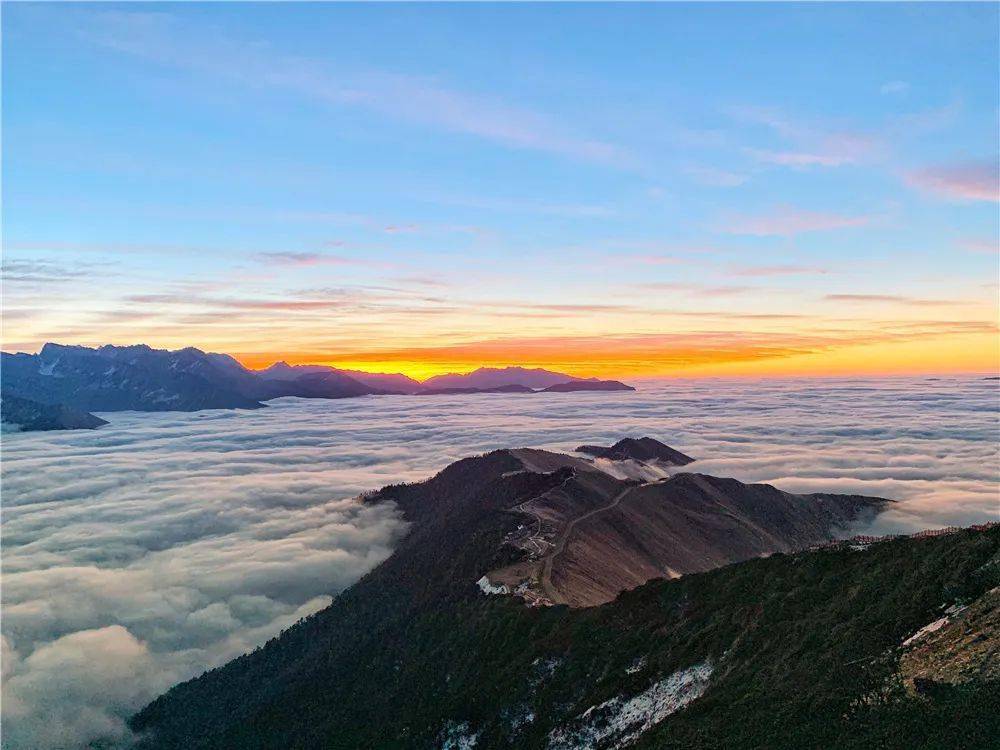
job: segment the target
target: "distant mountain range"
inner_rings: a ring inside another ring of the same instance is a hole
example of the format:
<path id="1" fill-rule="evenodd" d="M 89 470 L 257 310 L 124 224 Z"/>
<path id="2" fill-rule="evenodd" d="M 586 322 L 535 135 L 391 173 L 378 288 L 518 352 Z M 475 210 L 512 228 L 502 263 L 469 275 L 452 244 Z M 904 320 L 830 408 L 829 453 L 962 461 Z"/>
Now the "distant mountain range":
<path id="1" fill-rule="evenodd" d="M 422 385 L 419 381 L 402 374 L 369 373 L 355 370 L 338 369 L 323 365 L 289 365 L 284 362 L 278 362 L 265 369 L 256 371 L 260 377 L 269 380 L 292 381 L 303 375 L 336 372 L 352 379 L 376 392 L 407 394 L 422 390 Z"/>
<path id="2" fill-rule="evenodd" d="M 770 749 L 995 747 L 1000 730 L 1000 526 L 920 539 L 831 541 L 849 524 L 884 509 L 886 499 L 827 494 L 794 495 L 770 486 L 673 470 L 651 482 L 618 477 L 617 464 L 641 465 L 653 476 L 684 453 L 649 438 L 621 441 L 594 460 L 529 448 L 502 450 L 458 461 L 425 482 L 393 485 L 365 498 L 366 503 L 394 502 L 411 526 L 392 556 L 322 609 L 243 657 L 169 690 L 129 722 L 144 750 L 367 748 L 583 749 L 634 748 Z"/>
<path id="3" fill-rule="evenodd" d="M 423 382 L 423 387 L 436 389 L 451 388 L 493 389 L 504 386 L 517 385 L 532 389 L 544 389 L 552 386 L 569 382 L 598 382 L 593 378 L 588 381 L 563 374 L 543 369 L 528 369 L 519 367 L 493 368 L 484 367 L 467 374 L 446 374 L 432 377 Z"/>
<path id="4" fill-rule="evenodd" d="M 402 374 L 368 373 L 319 365 L 289 365 L 281 361 L 263 370 L 250 370 L 228 355 L 203 352 L 191 347 L 174 351 L 153 349 L 147 345 L 87 347 L 46 343 L 38 354 L 2 353 L 0 360 L 4 395 L 50 406 L 61 406 L 82 412 L 141 411 L 191 411 L 221 408 L 260 408 L 266 400 L 286 396 L 333 399 L 373 395 L 405 394 L 445 395 L 487 393 L 595 390 L 635 390 L 619 381 L 586 380 L 545 370 L 511 367 L 502 369 L 482 368 L 468 374 L 450 374 L 428 379 L 424 384 Z M 30 424 L 58 425 L 59 419 L 18 421 L 25 413 L 5 398 L 2 404 L 3 422 L 24 429 L 55 429 L 59 427 L 26 427 Z M 74 423 L 84 425 L 89 421 L 76 419 Z"/>

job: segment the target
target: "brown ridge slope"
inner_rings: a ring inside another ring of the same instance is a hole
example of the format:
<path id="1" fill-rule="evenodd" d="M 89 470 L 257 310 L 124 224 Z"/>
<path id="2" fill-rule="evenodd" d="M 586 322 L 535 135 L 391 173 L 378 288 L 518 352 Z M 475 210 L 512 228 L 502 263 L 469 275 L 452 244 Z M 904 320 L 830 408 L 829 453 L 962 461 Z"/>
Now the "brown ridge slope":
<path id="1" fill-rule="evenodd" d="M 833 538 L 837 530 L 868 514 L 872 515 L 882 503 L 874 498 L 838 495 L 795 495 L 764 484 L 751 484 L 699 474 L 680 474 L 670 479 L 628 489 L 615 505 L 603 513 L 591 515 L 576 524 L 562 554 L 557 557 L 552 567 L 551 585 L 557 592 L 556 600 L 576 606 L 588 606 L 609 601 L 622 591 L 632 588 L 654 577 L 676 577 L 775 552 L 790 552 Z"/>
<path id="2" fill-rule="evenodd" d="M 610 601 L 620 593 L 657 577 L 675 577 L 777 552 L 790 552 L 835 538 L 838 532 L 854 522 L 874 515 L 887 501 L 879 498 L 825 494 L 796 495 L 765 484 L 753 484 L 688 472 L 648 483 L 613 477 L 587 461 L 554 453 L 524 449 L 510 452 L 530 472 L 564 472 L 562 479 L 537 497 L 531 497 L 510 510 L 528 517 L 504 541 L 521 553 L 517 560 L 487 574 L 490 585 L 521 595 L 530 603 L 590 606 Z"/>

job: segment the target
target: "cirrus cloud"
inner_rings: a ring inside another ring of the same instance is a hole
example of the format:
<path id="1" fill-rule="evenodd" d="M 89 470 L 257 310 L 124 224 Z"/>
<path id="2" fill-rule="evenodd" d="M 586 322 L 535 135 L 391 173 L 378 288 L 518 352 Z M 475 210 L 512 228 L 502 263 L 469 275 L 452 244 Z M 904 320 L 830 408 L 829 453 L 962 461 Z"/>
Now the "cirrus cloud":
<path id="1" fill-rule="evenodd" d="M 873 221 L 873 217 L 865 215 L 851 215 L 813 211 L 786 206 L 762 215 L 736 217 L 723 226 L 722 231 L 732 234 L 760 236 L 792 236 L 803 233 L 825 231 L 866 226 Z"/>
<path id="2" fill-rule="evenodd" d="M 913 187 L 957 201 L 978 201 L 995 202 L 1000 200 L 1000 160 L 996 159 L 980 160 L 938 165 L 911 172 L 906 178 L 907 183 Z"/>

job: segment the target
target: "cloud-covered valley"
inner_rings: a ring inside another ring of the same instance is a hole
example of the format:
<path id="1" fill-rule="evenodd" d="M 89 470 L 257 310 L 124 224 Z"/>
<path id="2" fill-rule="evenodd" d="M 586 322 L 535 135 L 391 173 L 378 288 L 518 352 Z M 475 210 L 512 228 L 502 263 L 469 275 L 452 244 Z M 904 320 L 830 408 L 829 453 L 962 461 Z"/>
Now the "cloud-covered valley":
<path id="1" fill-rule="evenodd" d="M 1000 513 L 997 443 L 998 416 L 997 383 L 969 377 L 935 379 L 737 381 L 700 380 L 639 383 L 636 394 L 562 394 L 360 398 L 337 401 L 282 399 L 259 411 L 101 415 L 111 423 L 97 431 L 5 435 L 3 473 L 3 613 L 4 745 L 9 748 L 80 747 L 97 738 L 128 742 L 123 719 L 167 687 L 257 646 L 293 622 L 316 610 L 390 554 L 406 527 L 393 507 L 361 505 L 355 496 L 391 482 L 421 480 L 462 456 L 505 446 L 535 446 L 566 450 L 582 443 L 607 443 L 626 435 L 651 435 L 699 459 L 691 470 L 775 484 L 790 491 L 852 492 L 884 496 L 900 501 L 873 523 L 879 533 L 997 520 Z"/>

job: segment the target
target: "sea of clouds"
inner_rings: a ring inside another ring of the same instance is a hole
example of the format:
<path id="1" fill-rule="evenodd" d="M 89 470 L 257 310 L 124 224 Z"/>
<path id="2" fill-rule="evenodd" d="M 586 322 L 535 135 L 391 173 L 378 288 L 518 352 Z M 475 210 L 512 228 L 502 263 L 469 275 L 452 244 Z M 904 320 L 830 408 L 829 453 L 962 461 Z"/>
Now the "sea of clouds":
<path id="1" fill-rule="evenodd" d="M 389 555 L 406 527 L 393 506 L 362 506 L 355 496 L 388 483 L 423 479 L 463 456 L 501 447 L 530 446 L 569 450 L 582 443 L 610 443 L 624 436 L 651 435 L 699 459 L 690 469 L 750 481 L 766 481 L 795 492 L 825 491 L 879 495 L 899 501 L 864 530 L 882 534 L 1000 519 L 999 404 L 998 382 L 965 378 L 860 380 L 693 380 L 641 382 L 637 393 L 515 394 L 425 397 L 369 397 L 336 401 L 281 399 L 258 411 L 101 414 L 111 423 L 98 430 L 3 435 L 2 609 L 3 745 L 12 750 L 83 746 L 95 739 L 129 743 L 124 719 L 159 693 L 264 642 L 298 619 L 316 610 Z"/>

